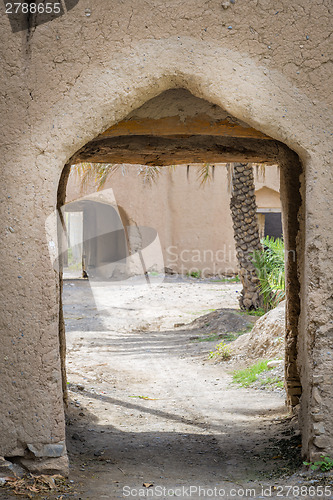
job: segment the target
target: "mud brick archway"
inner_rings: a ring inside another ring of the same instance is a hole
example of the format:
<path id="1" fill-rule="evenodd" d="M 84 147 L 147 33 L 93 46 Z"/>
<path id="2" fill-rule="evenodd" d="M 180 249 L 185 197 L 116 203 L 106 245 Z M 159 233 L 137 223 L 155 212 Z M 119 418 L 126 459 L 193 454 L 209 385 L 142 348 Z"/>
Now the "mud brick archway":
<path id="1" fill-rule="evenodd" d="M 1 306 L 2 352 L 0 366 L 4 395 L 1 399 L 0 455 L 25 457 L 27 467 L 38 466 L 40 470 L 67 470 L 59 340 L 59 316 L 61 321 L 61 298 L 58 273 L 53 269 L 50 255 L 56 254 L 56 218 L 52 219 L 66 184 L 66 166 L 78 155 L 96 154 L 96 141 L 119 151 L 138 151 L 138 146 L 153 158 L 144 161 L 156 162 L 156 151 L 161 156 L 176 144 L 179 157 L 195 150 L 198 157 L 213 161 L 207 154 L 215 151 L 221 161 L 278 161 L 282 170 L 281 190 L 288 254 L 287 343 L 287 372 L 289 403 L 297 404 L 301 386 L 300 417 L 304 454 L 312 459 L 333 450 L 332 411 L 332 300 L 330 275 L 332 267 L 332 234 L 326 230 L 333 213 L 333 186 L 330 167 L 331 157 L 328 130 L 331 119 L 325 97 L 329 94 L 324 69 L 320 69 L 320 83 L 301 76 L 298 85 L 287 71 L 292 61 L 287 39 L 283 39 L 279 56 L 275 59 L 250 45 L 246 49 L 242 36 L 235 31 L 232 39 L 224 33 L 221 41 L 212 34 L 204 41 L 184 24 L 182 36 L 172 30 L 172 22 L 184 22 L 176 12 L 164 23 L 158 36 L 147 38 L 128 17 L 128 10 L 109 12 L 101 1 L 95 2 L 100 14 L 95 37 L 84 9 L 90 5 L 83 0 L 65 16 L 36 28 L 29 36 L 10 34 L 10 25 L 4 17 L 2 36 L 13 41 L 9 60 L 5 55 L 4 77 L 8 83 L 3 114 L 8 117 L 3 132 L 1 163 L 2 227 L 1 257 L 4 265 L 1 286 Z M 219 132 L 224 126 L 227 133 L 216 135 L 216 128 L 201 119 L 191 123 L 190 135 L 182 140 L 170 136 L 168 127 L 184 133 L 184 121 L 167 123 L 167 135 L 152 136 L 147 122 L 139 135 L 124 134 L 119 125 L 115 135 L 109 131 L 145 103 L 169 89 L 184 89 L 196 97 L 221 108 L 235 125 L 231 133 L 227 123 L 220 123 Z M 268 38 L 274 22 L 277 31 L 291 22 L 289 10 L 272 21 L 271 13 L 251 4 L 242 10 L 230 6 L 231 27 L 244 26 L 245 19 L 260 17 L 263 31 Z M 108 42 L 108 50 L 98 34 L 109 30 L 118 15 L 127 19 L 127 35 L 135 39 L 135 45 L 122 36 L 116 44 Z M 202 29 L 199 19 L 206 19 L 212 32 L 222 27 L 220 6 L 214 5 L 210 11 L 191 18 L 199 33 Z M 304 57 L 322 66 L 325 41 L 325 25 L 316 18 L 318 30 L 316 47 Z M 239 137 L 239 121 L 256 136 Z M 82 41 L 78 54 L 75 50 L 78 31 Z M 193 8 L 197 13 L 202 10 L 201 4 L 194 2 Z M 135 21 L 139 22 L 144 13 L 135 11 Z M 305 13 L 300 16 L 306 25 Z M 193 126 L 198 137 L 193 138 Z"/>
<path id="2" fill-rule="evenodd" d="M 287 251 L 288 310 L 287 317 L 286 381 L 288 403 L 291 407 L 297 405 L 302 392 L 297 365 L 297 323 L 300 311 L 299 298 L 300 286 L 297 274 L 297 256 L 300 250 L 297 246 L 296 237 L 300 230 L 300 223 L 298 219 L 302 204 L 300 189 L 301 164 L 296 154 L 283 144 L 230 116 L 218 106 L 193 96 L 187 89 L 177 88 L 168 90 L 145 103 L 123 120 L 112 126 L 88 143 L 71 157 L 63 171 L 59 186 L 58 197 L 58 207 L 64 206 L 66 194 L 66 183 L 71 165 L 81 162 L 154 165 L 163 165 L 206 162 L 261 162 L 267 164 L 279 164 L 281 168 L 281 186 L 283 207 L 286 214 L 284 232 Z"/>

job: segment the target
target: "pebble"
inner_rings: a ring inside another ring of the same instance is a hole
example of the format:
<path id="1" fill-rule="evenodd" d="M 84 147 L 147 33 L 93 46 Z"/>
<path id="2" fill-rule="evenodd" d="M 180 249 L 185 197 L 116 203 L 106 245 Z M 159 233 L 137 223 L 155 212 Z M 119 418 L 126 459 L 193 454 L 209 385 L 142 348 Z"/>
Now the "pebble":
<path id="1" fill-rule="evenodd" d="M 103 455 L 104 454 L 104 450 L 98 450 L 94 452 L 94 456 L 98 457 Z"/>
<path id="2" fill-rule="evenodd" d="M 269 368 L 273 368 L 281 366 L 283 366 L 284 362 L 283 360 L 272 360 L 267 363 L 267 367 Z"/>

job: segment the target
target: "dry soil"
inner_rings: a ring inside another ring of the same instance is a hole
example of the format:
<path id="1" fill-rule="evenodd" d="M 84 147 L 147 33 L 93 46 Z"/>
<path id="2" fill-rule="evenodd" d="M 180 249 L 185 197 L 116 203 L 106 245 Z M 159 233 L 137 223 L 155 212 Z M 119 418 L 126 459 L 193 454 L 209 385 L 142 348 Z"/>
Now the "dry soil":
<path id="1" fill-rule="evenodd" d="M 67 443 L 70 459 L 70 480 L 68 486 L 46 498 L 72 498 L 88 500 L 149 497 L 156 498 L 278 498 L 276 486 L 303 483 L 305 479 L 294 473 L 301 463 L 298 432 L 295 428 L 295 419 L 288 415 L 283 393 L 240 388 L 232 384 L 230 365 L 209 360 L 209 352 L 214 349 L 216 341 L 201 341 L 211 333 L 246 331 L 253 325 L 254 318 L 239 314 L 237 298 L 241 284 L 208 280 L 204 281 L 171 277 L 166 281 L 153 277 L 150 285 L 137 277 L 122 283 L 90 283 L 85 280 L 65 280 L 63 293 L 67 338 L 67 355 L 69 406 L 67 414 Z"/>

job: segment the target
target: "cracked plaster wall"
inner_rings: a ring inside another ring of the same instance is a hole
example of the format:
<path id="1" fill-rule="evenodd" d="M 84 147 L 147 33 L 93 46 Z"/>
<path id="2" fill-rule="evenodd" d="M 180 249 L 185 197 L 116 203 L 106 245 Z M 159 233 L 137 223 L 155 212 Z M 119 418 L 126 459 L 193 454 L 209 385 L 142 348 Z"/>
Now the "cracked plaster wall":
<path id="1" fill-rule="evenodd" d="M 237 0 L 224 8 L 218 0 L 180 2 L 132 0 L 115 2 L 80 0 L 76 6 L 64 16 L 26 32 L 11 33 L 8 18 L 3 14 L 0 19 L 0 53 L 2 69 L 0 77 L 2 128 L 1 155 L 1 246 L 2 278 L 0 286 L 2 347 L 0 360 L 1 386 L 5 394 L 1 396 L 0 455 L 24 455 L 30 449 L 43 449 L 44 445 L 61 443 L 64 439 L 64 429 L 58 337 L 59 307 L 58 275 L 51 264 L 45 229 L 46 219 L 56 208 L 58 183 L 65 163 L 82 146 L 148 100 L 169 88 L 184 87 L 197 96 L 220 106 L 233 116 L 284 143 L 299 155 L 303 166 L 301 187 L 303 196 L 302 223 L 304 230 L 298 237 L 300 293 L 299 352 L 298 358 L 303 388 L 301 407 L 303 451 L 312 458 L 333 450 L 332 407 L 332 290 L 331 283 L 333 235 L 326 229 L 331 226 L 333 207 L 331 131 L 332 122 L 331 105 L 331 3 L 327 0 L 305 0 L 271 2 L 267 0 Z"/>

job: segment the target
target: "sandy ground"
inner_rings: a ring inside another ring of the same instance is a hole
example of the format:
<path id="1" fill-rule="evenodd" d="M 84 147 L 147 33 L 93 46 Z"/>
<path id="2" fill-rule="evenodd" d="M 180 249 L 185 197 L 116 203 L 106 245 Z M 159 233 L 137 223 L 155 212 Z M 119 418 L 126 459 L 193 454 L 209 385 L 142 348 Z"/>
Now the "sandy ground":
<path id="1" fill-rule="evenodd" d="M 131 283 L 122 285 L 102 283 L 93 284 L 93 293 L 89 296 L 88 282 L 65 282 L 64 296 L 68 349 L 68 375 L 72 400 L 68 430 L 68 441 L 74 467 L 73 476 L 84 489 L 80 498 L 123 498 L 130 488 L 139 493 L 144 482 L 173 490 L 180 486 L 240 488 L 259 477 L 269 477 L 271 467 L 260 458 L 260 452 L 270 445 L 268 439 L 278 432 L 286 412 L 282 395 L 234 388 L 230 385 L 231 377 L 221 366 L 206 362 L 208 353 L 216 343 L 197 343 L 190 340 L 194 335 L 193 330 L 174 328 L 175 324 L 192 322 L 196 318 L 220 307 L 238 309 L 237 295 L 240 291 L 240 285 L 206 281 L 175 280 L 150 286 L 140 280 L 133 279 Z"/>
<path id="2" fill-rule="evenodd" d="M 283 394 L 234 387 L 226 365 L 213 363 L 207 356 L 217 342 L 199 342 L 201 333 L 192 321 L 217 308 L 238 309 L 237 295 L 240 291 L 240 284 L 174 278 L 161 284 L 157 278 L 149 287 L 144 280 L 133 279 L 124 284 L 96 283 L 91 288 L 86 280 L 65 281 L 63 294 L 67 336 L 68 387 L 70 400 L 67 419 L 67 444 L 70 457 L 70 488 L 46 498 L 72 498 L 88 500 L 127 498 L 280 498 L 275 487 L 288 485 L 289 476 L 299 464 L 299 437 L 291 427 L 291 419 L 285 407 Z M 294 484 L 302 483 L 302 478 L 293 475 Z"/>

